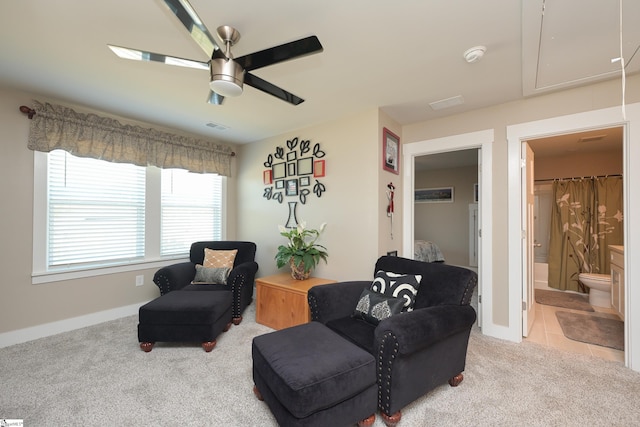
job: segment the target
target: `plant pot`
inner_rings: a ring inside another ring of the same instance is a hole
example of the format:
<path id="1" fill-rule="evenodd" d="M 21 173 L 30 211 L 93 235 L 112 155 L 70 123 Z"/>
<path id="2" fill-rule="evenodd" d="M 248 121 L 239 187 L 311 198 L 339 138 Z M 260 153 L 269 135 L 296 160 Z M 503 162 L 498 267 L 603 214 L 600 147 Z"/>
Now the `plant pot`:
<path id="1" fill-rule="evenodd" d="M 294 279 L 299 280 L 306 280 L 310 275 L 311 271 L 309 269 L 309 271 L 305 273 L 304 270 L 304 264 L 302 263 L 298 266 L 295 265 L 293 258 L 290 261 L 291 275 Z"/>

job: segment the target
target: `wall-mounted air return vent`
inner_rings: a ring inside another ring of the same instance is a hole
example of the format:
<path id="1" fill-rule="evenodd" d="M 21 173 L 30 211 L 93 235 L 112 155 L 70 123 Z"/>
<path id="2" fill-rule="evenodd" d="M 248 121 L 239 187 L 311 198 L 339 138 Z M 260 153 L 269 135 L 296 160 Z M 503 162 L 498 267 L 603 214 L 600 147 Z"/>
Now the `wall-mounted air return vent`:
<path id="1" fill-rule="evenodd" d="M 599 135 L 594 135 L 581 137 L 578 141 L 579 143 L 590 142 L 599 141 L 607 137 L 607 134 L 601 134 Z"/>

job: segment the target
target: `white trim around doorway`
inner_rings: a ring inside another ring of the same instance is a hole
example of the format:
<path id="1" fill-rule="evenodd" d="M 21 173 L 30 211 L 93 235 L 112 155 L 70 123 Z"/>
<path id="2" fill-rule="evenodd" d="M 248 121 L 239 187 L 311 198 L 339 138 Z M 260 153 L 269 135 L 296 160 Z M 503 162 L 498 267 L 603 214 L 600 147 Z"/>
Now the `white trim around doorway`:
<path id="1" fill-rule="evenodd" d="M 481 178 L 480 193 L 480 217 L 479 227 L 482 236 L 479 240 L 478 294 L 482 297 L 482 307 L 479 321 L 483 334 L 503 339 L 507 328 L 493 323 L 492 262 L 492 219 L 491 208 L 493 203 L 492 198 L 492 152 L 494 137 L 493 129 L 404 144 L 402 148 L 403 156 L 403 241 L 402 256 L 413 259 L 414 227 L 414 208 L 413 203 L 415 167 L 414 159 L 418 156 L 470 149 L 480 149 L 481 154 L 480 171 Z"/>
<path id="2" fill-rule="evenodd" d="M 509 332 L 510 340 L 520 342 L 522 338 L 522 266 L 521 241 L 524 228 L 521 222 L 521 216 L 520 153 L 521 142 L 532 139 L 593 129 L 618 126 L 624 126 L 623 157 L 624 192 L 625 249 L 624 253 L 625 263 L 625 365 L 635 371 L 640 371 L 640 288 L 628 284 L 638 282 L 640 275 L 640 263 L 630 263 L 631 253 L 640 252 L 640 231 L 635 230 L 640 227 L 640 186 L 631 184 L 640 180 L 640 173 L 638 161 L 640 157 L 640 102 L 625 106 L 626 116 L 624 118 L 620 106 L 514 125 L 507 127 L 508 153 L 508 209 L 509 213 L 508 236 L 509 258 Z M 632 159 L 636 159 L 636 164 L 632 165 Z"/>

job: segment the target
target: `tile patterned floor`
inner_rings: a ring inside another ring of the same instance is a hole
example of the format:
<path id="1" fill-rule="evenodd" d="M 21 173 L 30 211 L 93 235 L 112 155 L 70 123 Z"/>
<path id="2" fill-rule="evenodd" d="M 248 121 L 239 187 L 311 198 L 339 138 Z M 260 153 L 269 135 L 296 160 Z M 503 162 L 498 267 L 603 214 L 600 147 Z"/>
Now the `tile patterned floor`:
<path id="1" fill-rule="evenodd" d="M 586 312 L 539 304 L 536 304 L 536 311 L 534 323 L 530 335 L 524 340 L 572 352 L 595 356 L 624 364 L 624 352 L 606 347 L 589 344 L 571 340 L 565 337 L 555 314 L 556 310 L 575 312 L 584 314 Z M 593 307 L 596 312 L 614 313 L 613 309 L 608 309 Z"/>

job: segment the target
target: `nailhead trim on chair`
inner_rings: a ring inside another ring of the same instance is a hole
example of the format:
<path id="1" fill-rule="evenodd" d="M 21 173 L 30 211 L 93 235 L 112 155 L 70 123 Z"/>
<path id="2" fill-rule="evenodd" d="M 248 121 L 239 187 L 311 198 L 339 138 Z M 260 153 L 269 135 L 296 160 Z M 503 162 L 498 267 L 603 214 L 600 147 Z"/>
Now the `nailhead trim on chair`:
<path id="1" fill-rule="evenodd" d="M 240 317 L 241 314 L 242 296 L 240 291 L 244 285 L 245 279 L 244 273 L 240 277 L 240 283 L 237 283 L 237 275 L 231 285 L 232 295 L 236 296 L 234 299 L 233 313 L 233 317 L 236 318 Z M 238 290 L 238 292 L 235 291 Z"/>
<path id="2" fill-rule="evenodd" d="M 388 331 L 382 337 L 379 349 L 378 358 L 378 363 L 376 367 L 377 372 L 378 392 L 378 408 L 388 415 L 391 415 L 390 410 L 391 378 L 391 373 L 394 361 L 399 351 L 399 344 L 396 337 L 392 332 Z M 393 344 L 392 352 L 387 362 L 386 373 L 385 372 L 385 366 L 383 366 L 383 357 L 387 344 L 390 339 L 394 340 L 388 344 Z"/>
<path id="3" fill-rule="evenodd" d="M 465 291 L 462 298 L 461 305 L 469 305 L 470 303 L 473 292 L 473 290 L 477 284 L 477 276 L 473 276 L 469 281 L 469 282 L 465 288 Z"/>
<path id="4" fill-rule="evenodd" d="M 167 277 L 163 275 L 160 275 L 156 276 L 157 280 L 156 284 L 160 289 L 161 295 L 163 295 L 169 292 L 170 292 L 169 285 L 169 281 Z"/>
<path id="5" fill-rule="evenodd" d="M 317 312 L 318 314 L 317 301 L 314 295 L 308 295 L 308 300 L 310 309 L 311 317 L 312 320 L 317 320 L 318 318 Z"/>

